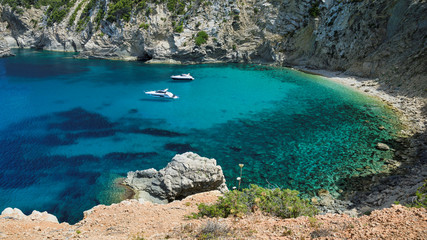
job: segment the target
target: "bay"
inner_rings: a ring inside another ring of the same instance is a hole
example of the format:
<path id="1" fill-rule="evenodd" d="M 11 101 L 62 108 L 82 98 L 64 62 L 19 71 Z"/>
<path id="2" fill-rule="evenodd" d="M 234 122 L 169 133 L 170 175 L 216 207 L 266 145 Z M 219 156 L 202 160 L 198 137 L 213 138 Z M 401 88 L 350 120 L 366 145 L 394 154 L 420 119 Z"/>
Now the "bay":
<path id="1" fill-rule="evenodd" d="M 236 177 L 240 176 L 239 163 L 244 163 L 242 185 L 256 184 L 267 187 L 291 188 L 300 191 L 303 197 L 314 196 L 319 189 L 326 189 L 336 196 L 356 177 L 374 175 L 382 170 L 383 160 L 392 157 L 391 153 L 374 149 L 377 142 L 391 143 L 399 128 L 398 120 L 391 110 L 378 101 L 318 76 L 314 76 L 284 68 L 237 64 L 174 65 L 116 61 L 75 59 L 72 54 L 31 50 L 15 50 L 16 57 L 0 59 L 0 106 L 2 110 L 0 117 L 0 209 L 16 206 L 28 214 L 34 209 L 55 214 L 62 221 L 74 223 L 81 219 L 84 211 L 98 204 L 110 204 L 121 200 L 126 192 L 117 183 L 118 178 L 125 177 L 127 172 L 150 168 L 162 169 L 175 154 L 192 151 L 209 158 L 215 158 L 222 167 L 229 187 L 237 186 Z M 156 99 L 146 95 L 144 91 L 168 88 L 180 98 L 173 100 Z M 170 75 L 190 73 L 197 79 L 193 81 L 172 81 Z"/>

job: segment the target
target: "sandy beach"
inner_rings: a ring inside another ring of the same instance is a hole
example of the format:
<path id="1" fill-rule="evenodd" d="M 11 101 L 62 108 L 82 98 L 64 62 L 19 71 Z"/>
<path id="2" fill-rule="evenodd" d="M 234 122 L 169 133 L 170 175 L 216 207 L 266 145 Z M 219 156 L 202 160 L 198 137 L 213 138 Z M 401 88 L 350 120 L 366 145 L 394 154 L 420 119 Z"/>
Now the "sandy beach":
<path id="1" fill-rule="evenodd" d="M 423 108 L 427 107 L 427 98 L 415 97 L 407 97 L 398 91 L 388 92 L 382 89 L 377 79 L 370 79 L 347 75 L 345 73 L 322 70 L 309 69 L 305 67 L 294 67 L 294 69 L 311 74 L 322 76 L 330 80 L 352 88 L 369 96 L 380 99 L 395 110 L 400 117 L 403 124 L 407 125 L 408 129 L 404 129 L 402 133 L 406 136 L 410 136 L 419 133 L 423 133 L 426 129 L 427 123 L 427 119 L 423 112 Z"/>

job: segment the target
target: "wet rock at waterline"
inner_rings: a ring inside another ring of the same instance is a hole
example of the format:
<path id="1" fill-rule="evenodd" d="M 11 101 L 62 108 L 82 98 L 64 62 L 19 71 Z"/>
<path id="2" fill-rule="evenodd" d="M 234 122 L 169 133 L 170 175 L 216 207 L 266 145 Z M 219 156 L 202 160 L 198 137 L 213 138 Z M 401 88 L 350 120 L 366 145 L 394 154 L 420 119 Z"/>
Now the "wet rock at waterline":
<path id="1" fill-rule="evenodd" d="M 390 150 L 390 148 L 387 144 L 381 143 L 377 143 L 376 148 L 379 150 L 386 151 Z"/>

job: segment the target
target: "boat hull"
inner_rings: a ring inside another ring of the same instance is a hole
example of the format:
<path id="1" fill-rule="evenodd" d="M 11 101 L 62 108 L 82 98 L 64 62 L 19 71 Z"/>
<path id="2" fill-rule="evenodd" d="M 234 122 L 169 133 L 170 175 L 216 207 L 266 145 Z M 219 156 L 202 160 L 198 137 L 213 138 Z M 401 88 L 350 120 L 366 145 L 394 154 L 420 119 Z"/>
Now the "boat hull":
<path id="1" fill-rule="evenodd" d="M 193 78 L 190 74 L 184 74 L 180 75 L 173 75 L 170 77 L 174 80 L 179 80 L 190 81 L 194 80 L 194 76 Z"/>
<path id="2" fill-rule="evenodd" d="M 170 77 L 174 80 L 189 81 L 191 81 L 195 79 L 193 78 L 189 78 L 175 77 Z"/>
<path id="3" fill-rule="evenodd" d="M 163 91 L 148 91 L 144 93 L 146 94 L 153 97 L 165 99 L 178 99 L 179 97 L 175 95 L 170 92 L 165 91 L 161 92 Z"/>

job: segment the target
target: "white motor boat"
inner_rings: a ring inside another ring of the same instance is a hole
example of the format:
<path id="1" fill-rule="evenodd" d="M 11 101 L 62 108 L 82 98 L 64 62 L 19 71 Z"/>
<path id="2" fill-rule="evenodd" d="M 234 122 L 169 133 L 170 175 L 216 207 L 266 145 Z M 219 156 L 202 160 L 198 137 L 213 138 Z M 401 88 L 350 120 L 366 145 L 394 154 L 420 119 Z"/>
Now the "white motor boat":
<path id="1" fill-rule="evenodd" d="M 194 77 L 191 76 L 189 72 L 188 74 L 174 75 L 173 75 L 170 77 L 174 80 L 194 80 Z"/>
<path id="2" fill-rule="evenodd" d="M 150 91 L 146 91 L 145 94 L 155 97 L 170 99 L 178 99 L 179 97 L 172 93 L 168 91 L 167 87 L 166 89 L 162 90 Z"/>

